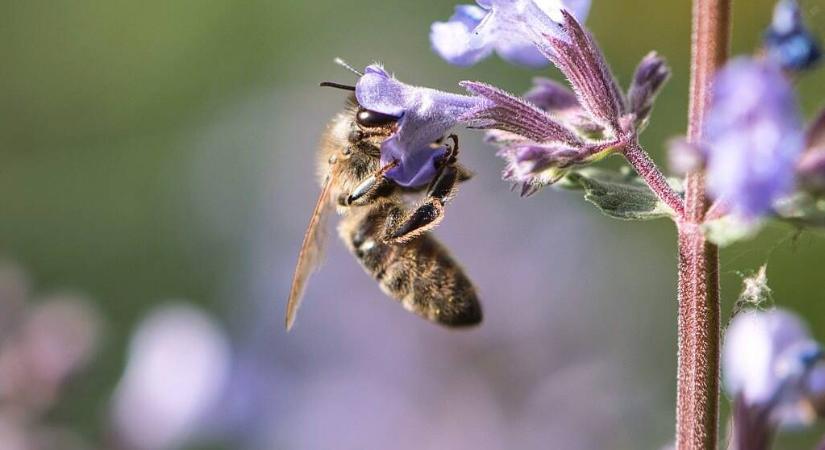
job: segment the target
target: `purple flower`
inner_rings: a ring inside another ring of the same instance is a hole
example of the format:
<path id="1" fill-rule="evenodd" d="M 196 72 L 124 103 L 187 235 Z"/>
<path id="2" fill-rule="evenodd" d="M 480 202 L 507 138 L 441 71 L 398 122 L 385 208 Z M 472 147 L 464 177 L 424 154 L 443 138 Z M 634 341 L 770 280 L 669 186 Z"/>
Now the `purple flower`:
<path id="1" fill-rule="evenodd" d="M 542 186 L 552 184 L 558 181 L 567 173 L 566 169 L 576 163 L 580 158 L 577 150 L 558 145 L 545 145 L 524 144 L 504 147 L 497 154 L 506 161 L 503 179 L 523 184 L 521 194 L 525 196 L 533 194 Z"/>
<path id="2" fill-rule="evenodd" d="M 453 16 L 446 22 L 437 22 L 432 25 L 430 37 L 433 48 L 440 56 L 450 63 L 461 66 L 470 66 L 487 57 L 495 51 L 504 59 L 513 63 L 534 67 L 542 67 L 548 63 L 533 43 L 544 34 L 560 34 L 559 25 L 563 20 L 561 14 L 562 9 L 568 10 L 581 21 L 585 21 L 590 5 L 590 0 L 477 0 L 477 5 L 458 5 Z"/>
<path id="3" fill-rule="evenodd" d="M 761 433 L 770 434 L 770 430 L 777 427 L 792 427 L 809 424 L 824 411 L 818 410 L 825 398 L 825 362 L 821 346 L 811 338 L 808 330 L 797 316 L 785 310 L 776 309 L 768 311 L 749 311 L 737 314 L 726 331 L 722 360 L 723 377 L 726 390 L 736 401 L 737 417 L 755 419 L 738 424 L 737 436 L 745 434 L 757 435 Z M 768 429 L 753 429 L 754 426 Z M 743 427 L 753 428 L 746 431 Z"/>
<path id="4" fill-rule="evenodd" d="M 805 189 L 817 195 L 821 195 L 825 194 L 825 109 L 823 109 L 818 116 L 808 127 L 806 134 L 806 151 L 800 160 L 797 168 L 801 183 Z"/>
<path id="5" fill-rule="evenodd" d="M 805 27 L 799 5 L 796 0 L 780 0 L 775 6 L 772 23 L 764 35 L 764 44 L 768 58 L 785 70 L 804 70 L 817 64 L 821 58 L 821 51 L 817 40 Z"/>
<path id="6" fill-rule="evenodd" d="M 399 118 L 398 129 L 381 145 L 381 161 L 383 166 L 395 161 L 398 165 L 387 172 L 388 176 L 401 186 L 418 186 L 430 183 L 436 172 L 436 160 L 445 153 L 446 147 L 435 143 L 450 129 L 460 122 L 460 117 L 468 111 L 479 107 L 487 102 L 483 98 L 452 94 L 431 89 L 411 86 L 397 80 L 386 72 L 381 66 L 373 64 L 367 67 L 356 85 L 355 95 L 360 105 L 367 109 Z"/>
<path id="7" fill-rule="evenodd" d="M 705 128 L 706 143 L 704 147 L 706 152 L 709 190 L 716 196 L 729 204 L 733 214 L 743 219 L 754 219 L 770 212 L 775 202 L 790 193 L 794 186 L 795 165 L 805 145 L 802 123 L 792 87 L 777 67 L 769 63 L 740 57 L 730 63 L 718 73 Z"/>

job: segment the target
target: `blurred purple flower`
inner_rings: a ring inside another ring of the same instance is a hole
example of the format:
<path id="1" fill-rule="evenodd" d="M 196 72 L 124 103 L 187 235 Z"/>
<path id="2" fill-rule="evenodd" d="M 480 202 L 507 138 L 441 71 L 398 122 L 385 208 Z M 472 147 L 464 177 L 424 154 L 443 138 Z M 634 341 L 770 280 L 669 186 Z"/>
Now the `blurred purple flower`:
<path id="1" fill-rule="evenodd" d="M 801 183 L 805 189 L 817 195 L 825 194 L 825 109 L 823 109 L 816 118 L 808 127 L 806 135 L 806 151 L 800 160 L 797 168 Z"/>
<path id="2" fill-rule="evenodd" d="M 100 329 L 99 317 L 85 299 L 66 295 L 49 297 L 38 305 L 20 313 L 12 318 L 17 325 L 2 342 L 0 350 L 0 402 L 14 403 L 17 407 L 34 414 L 45 412 L 58 400 L 61 389 L 70 377 L 85 367 L 96 350 L 99 339 Z"/>
<path id="3" fill-rule="evenodd" d="M 590 6 L 590 0 L 477 0 L 477 5 L 460 5 L 455 8 L 455 12 L 447 22 L 435 22 L 431 28 L 430 39 L 434 50 L 449 63 L 461 66 L 471 66 L 495 52 L 501 57 L 509 62 L 534 67 L 541 67 L 547 65 L 547 61 L 536 48 L 535 43 L 543 34 L 560 35 L 559 25 L 562 21 L 561 10 L 567 9 L 582 22 L 586 19 Z"/>
<path id="4" fill-rule="evenodd" d="M 69 296 L 56 296 L 47 299 L 31 310 L 20 331 L 20 342 L 23 350 L 30 360 L 29 382 L 36 381 L 53 386 L 59 386 L 88 363 L 97 348 L 100 332 L 99 318 L 86 299 Z"/>
<path id="5" fill-rule="evenodd" d="M 768 58 L 783 69 L 790 70 L 804 70 L 817 64 L 821 59 L 821 50 L 815 37 L 809 32 L 804 23 L 799 5 L 796 0 L 779 0 L 775 7 L 772 21 L 764 36 L 764 44 Z"/>
<path id="6" fill-rule="evenodd" d="M 734 215 L 747 220 L 757 218 L 770 212 L 774 203 L 793 189 L 795 165 L 804 147 L 804 136 L 801 118 L 792 88 L 778 67 L 766 62 L 745 58 L 738 58 L 728 63 L 717 75 L 705 128 L 706 143 L 704 147 L 706 152 L 709 190 L 717 197 L 728 203 Z"/>
<path id="7" fill-rule="evenodd" d="M 704 153 L 700 147 L 689 142 L 684 138 L 681 137 L 672 139 L 668 143 L 668 165 L 672 172 L 677 175 L 684 176 L 689 172 L 702 169 L 705 163 L 704 158 Z"/>
<path id="8" fill-rule="evenodd" d="M 112 416 L 117 438 L 129 448 L 140 450 L 159 450 L 176 448 L 198 432 L 198 426 L 218 399 L 225 385 L 230 363 L 230 350 L 228 340 L 219 326 L 201 311 L 186 305 L 172 305 L 155 310 L 142 322 L 132 338 L 126 370 L 114 394 Z"/>
<path id="9" fill-rule="evenodd" d="M 453 94 L 427 88 L 410 86 L 397 80 L 379 65 L 374 64 L 367 67 L 356 85 L 356 98 L 361 106 L 370 110 L 400 118 L 397 129 L 381 146 L 381 164 L 386 165 L 395 161 L 399 164 L 387 172 L 387 176 L 402 186 L 418 186 L 426 184 L 431 181 L 436 172 L 435 161 L 445 153 L 446 149 L 443 145 L 434 144 L 450 129 L 460 122 L 460 117 L 469 110 L 480 107 L 486 100 L 476 97 Z"/>
<path id="10" fill-rule="evenodd" d="M 58 403 L 66 384 L 87 366 L 100 340 L 100 318 L 87 300 L 75 295 L 53 295 L 28 305 L 30 292 L 29 281 L 24 271 L 12 262 L 0 261 L 0 447 L 4 450 L 43 450 L 47 449 L 86 450 L 91 448 L 73 431 L 62 426 L 52 424 L 47 415 Z"/>
<path id="11" fill-rule="evenodd" d="M 824 413 L 825 389 L 825 362 L 821 346 L 811 338 L 807 328 L 796 315 L 781 309 L 766 311 L 751 310 L 736 315 L 727 329 L 722 357 L 722 366 L 725 389 L 735 400 L 735 440 L 738 444 L 736 448 L 762 448 L 763 442 L 768 442 L 774 430 L 779 427 L 796 427 L 809 424 Z"/>

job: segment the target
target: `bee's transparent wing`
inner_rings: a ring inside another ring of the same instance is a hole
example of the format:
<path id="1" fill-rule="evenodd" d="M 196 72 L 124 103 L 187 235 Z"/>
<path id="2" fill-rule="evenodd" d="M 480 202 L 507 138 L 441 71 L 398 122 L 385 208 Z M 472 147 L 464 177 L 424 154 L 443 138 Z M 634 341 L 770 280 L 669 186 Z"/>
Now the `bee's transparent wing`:
<path id="1" fill-rule="evenodd" d="M 329 196 L 333 182 L 333 171 L 330 171 L 326 178 L 320 195 L 315 206 L 304 236 L 294 274 L 288 301 L 285 321 L 287 332 L 293 326 L 302 298 L 308 280 L 313 271 L 317 268 L 322 259 L 325 236 L 325 222 L 332 208 Z"/>

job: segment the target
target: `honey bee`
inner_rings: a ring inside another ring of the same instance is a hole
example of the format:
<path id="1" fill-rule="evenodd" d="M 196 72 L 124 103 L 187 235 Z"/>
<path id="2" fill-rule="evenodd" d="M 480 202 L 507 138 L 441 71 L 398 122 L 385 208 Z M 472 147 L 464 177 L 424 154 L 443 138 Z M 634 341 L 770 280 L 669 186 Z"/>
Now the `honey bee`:
<path id="1" fill-rule="evenodd" d="M 445 204 L 454 196 L 457 183 L 469 179 L 472 173 L 457 163 L 458 139 L 454 134 L 446 138 L 451 142 L 443 158 L 437 161 L 437 174 L 428 186 L 413 188 L 399 186 L 385 175 L 394 163 L 381 167 L 380 146 L 397 128 L 398 118 L 362 108 L 352 94 L 346 108 L 331 120 L 322 138 L 318 155 L 318 167 L 322 188 L 302 243 L 287 305 L 286 329 L 292 328 L 309 275 L 317 266 L 321 257 L 325 218 L 336 208 L 341 217 L 338 227 L 338 235 L 367 273 L 377 281 L 384 293 L 400 302 L 404 308 L 435 323 L 450 327 L 463 327 L 478 324 L 482 319 L 482 311 L 473 284 L 447 250 L 429 232 L 442 220 Z M 403 194 L 422 193 L 425 197 L 416 207 L 409 208 Z M 328 82 L 320 85 L 353 91 L 355 87 Z"/>

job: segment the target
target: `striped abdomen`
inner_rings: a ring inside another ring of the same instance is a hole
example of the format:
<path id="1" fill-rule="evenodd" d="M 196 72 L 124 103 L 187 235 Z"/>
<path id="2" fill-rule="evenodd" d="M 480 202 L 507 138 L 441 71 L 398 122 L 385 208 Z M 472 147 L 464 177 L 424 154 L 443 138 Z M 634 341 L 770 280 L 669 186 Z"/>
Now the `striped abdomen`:
<path id="1" fill-rule="evenodd" d="M 400 302 L 404 308 L 432 321 L 448 326 L 458 327 L 478 324 L 483 316 L 474 287 L 461 268 L 452 258 L 444 247 L 428 233 L 402 244 L 384 244 L 381 240 L 389 216 L 404 213 L 399 206 L 389 203 L 382 203 L 370 206 L 350 209 L 339 225 L 339 234 L 346 245 L 367 272 L 376 279 L 385 293 Z"/>

